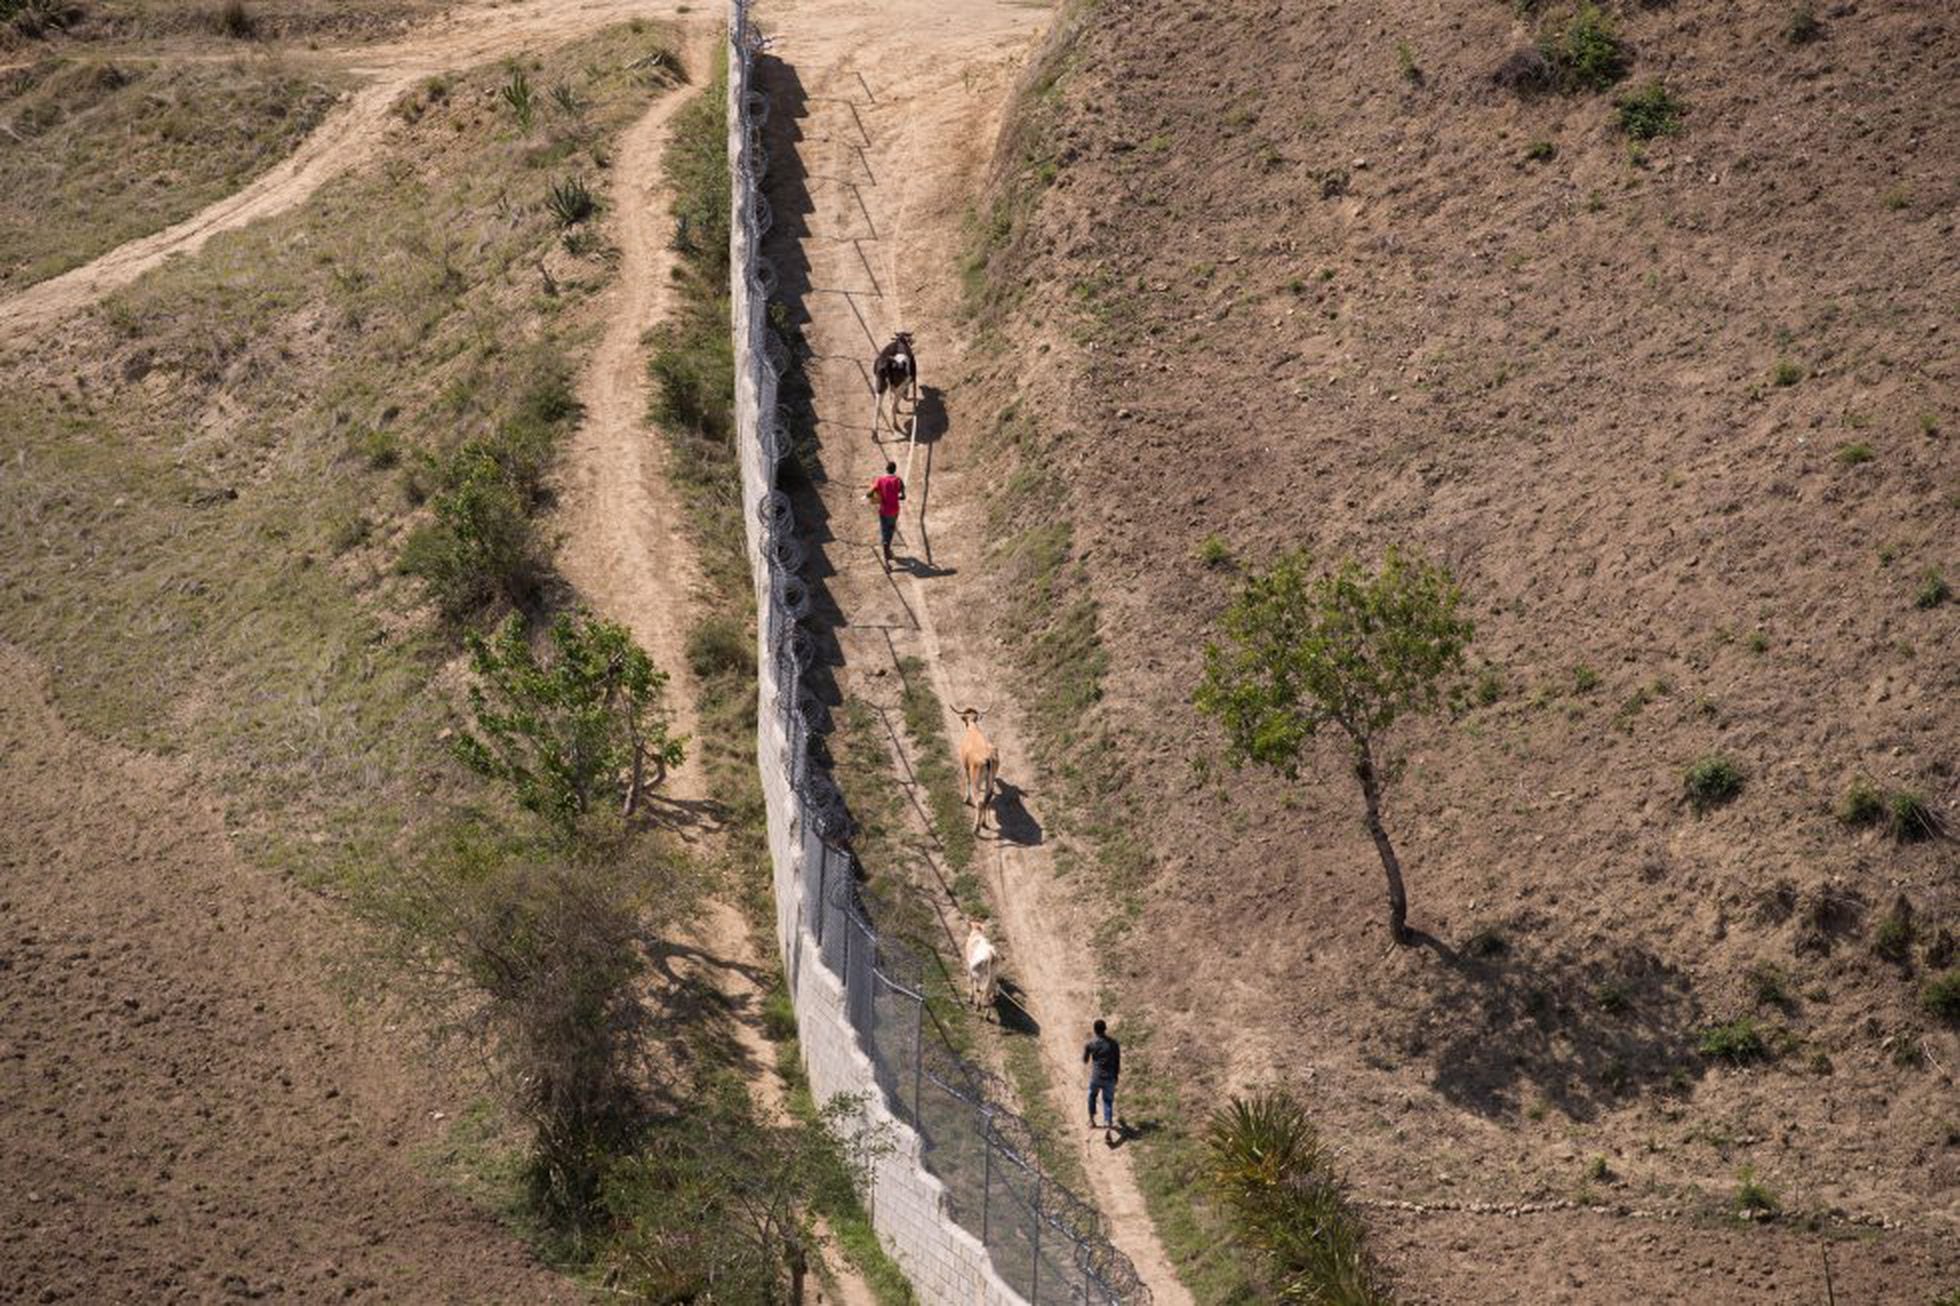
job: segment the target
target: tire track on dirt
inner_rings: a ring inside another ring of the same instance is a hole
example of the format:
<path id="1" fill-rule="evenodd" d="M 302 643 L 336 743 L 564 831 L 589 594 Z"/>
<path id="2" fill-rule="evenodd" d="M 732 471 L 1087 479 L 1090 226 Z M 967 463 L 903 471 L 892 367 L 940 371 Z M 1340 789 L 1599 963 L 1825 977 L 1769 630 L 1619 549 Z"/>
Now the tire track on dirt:
<path id="1" fill-rule="evenodd" d="M 308 54 L 370 79 L 306 137 L 295 151 L 246 186 L 172 226 L 128 242 L 75 269 L 36 284 L 0 302 L 0 339 L 17 342 L 93 305 L 173 256 L 194 254 L 213 236 L 283 212 L 305 201 L 323 184 L 372 158 L 377 151 L 394 101 L 417 80 L 451 69 L 480 65 L 539 43 L 562 44 L 603 26 L 636 18 L 673 17 L 687 6 L 667 0 L 533 0 L 510 8 L 467 7 L 397 42 Z"/>
<path id="2" fill-rule="evenodd" d="M 887 447 L 867 439 L 865 361 L 891 330 L 904 326 L 919 337 L 925 382 L 961 374 L 950 273 L 964 212 L 984 169 L 1008 85 L 1045 16 L 1022 7 L 972 0 L 930 6 L 899 4 L 875 15 L 845 0 L 782 0 L 763 11 L 779 38 L 775 50 L 803 84 L 807 115 L 797 147 L 809 189 L 802 257 L 809 270 L 806 334 L 827 485 L 820 487 L 832 527 L 827 584 L 838 611 L 839 687 L 843 696 L 877 699 L 868 675 L 895 672 L 898 657 L 921 657 L 957 737 L 950 711 L 962 703 L 1001 704 L 986 725 L 1002 752 L 1005 779 L 1026 782 L 1029 755 L 990 649 L 942 642 L 933 618 L 934 596 L 946 597 L 945 576 L 982 569 L 981 509 L 951 475 L 931 499 L 936 443 L 923 446 L 900 551 L 926 555 L 887 576 L 878 562 L 870 516 L 858 496 L 886 459 Z M 998 942 L 1036 1023 L 1055 1104 L 1066 1121 L 1084 1118 L 1079 1051 L 1099 999 L 1089 920 L 1056 878 L 1049 848 L 993 838 L 983 843 L 988 885 L 1002 928 Z M 1190 1302 L 1158 1240 L 1126 1153 L 1078 1133 L 1096 1202 L 1108 1232 L 1164 1306 Z M 928 548 L 923 515 L 929 500 L 941 549 Z M 913 450 L 894 443 L 888 452 L 901 463 Z"/>

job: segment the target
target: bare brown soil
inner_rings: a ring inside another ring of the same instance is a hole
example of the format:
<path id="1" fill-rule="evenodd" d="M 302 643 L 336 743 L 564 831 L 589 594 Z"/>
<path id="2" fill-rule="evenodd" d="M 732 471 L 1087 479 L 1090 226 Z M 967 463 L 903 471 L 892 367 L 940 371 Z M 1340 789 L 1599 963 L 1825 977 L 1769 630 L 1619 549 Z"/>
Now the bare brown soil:
<path id="1" fill-rule="evenodd" d="M 8 1173 L 0 1197 L 0 1299 L 25 1302 L 206 1301 L 245 1297 L 295 1301 L 572 1302 L 580 1295 L 536 1263 L 490 1214 L 474 1209 L 411 1162 L 479 1088 L 474 1076 L 419 1061 L 421 1035 L 354 1014 L 334 992 L 334 967 L 348 958 L 347 926 L 332 906 L 238 857 L 219 811 L 189 766 L 100 744 L 72 732 L 49 706 L 43 668 L 0 646 L 0 800 L 8 815 L 0 831 L 0 1130 Z"/>
<path id="2" fill-rule="evenodd" d="M 1960 570 L 1951 247 L 1960 110 L 1940 86 L 1960 47 L 1954 15 L 1917 7 L 1835 6 L 1816 42 L 1791 43 L 1777 3 L 1613 7 L 1636 56 L 1622 93 L 1659 76 L 1686 105 L 1682 134 L 1629 148 L 1609 95 L 1516 97 L 1491 72 L 1530 36 L 1511 5 L 1406 2 L 1379 12 L 1245 4 L 1102 6 L 1017 115 L 978 225 L 996 232 L 983 323 L 1005 334 L 985 390 L 1017 420 L 951 440 L 1003 485 L 1017 466 L 1053 489 L 1110 664 L 1094 714 L 1126 765 L 1084 820 L 1120 828 L 1152 872 L 1090 890 L 1104 914 L 1139 913 L 1112 953 L 1117 989 L 1194 1110 L 1250 1083 L 1283 1082 L 1305 1091 L 1364 1198 L 1432 1205 L 1597 1204 L 1609 1214 L 1381 1214 L 1388 1264 L 1414 1301 L 1816 1300 L 1829 1237 L 1840 1300 L 1922 1300 L 1960 1284 L 1959 1037 L 1918 1005 L 1924 952 L 1902 967 L 1873 955 L 1876 922 L 1906 894 L 1923 944 L 1960 921 L 1954 842 L 1907 844 L 1841 827 L 1831 808 L 1859 774 L 1960 813 L 1955 603 L 1915 604 L 1928 569 Z M 1237 560 L 1304 543 L 1327 557 L 1412 545 L 1452 565 L 1470 594 L 1494 699 L 1401 735 L 1406 767 L 1389 812 L 1428 947 L 1387 946 L 1381 870 L 1359 822 L 1359 795 L 1331 751 L 1304 783 L 1194 769 L 1220 746 L 1189 705 L 1204 639 L 1238 565 L 1202 556 L 1211 535 Z M 1746 1014 L 1781 1052 L 1766 1065 L 1734 1069 L 1698 1053 L 1701 1029 Z M 1018 603 L 965 567 L 945 584 L 973 620 L 940 634 L 974 648 Z M 1719 751 L 1748 774 L 1739 800 L 1698 818 L 1683 800 L 1683 769 Z M 1728 1211 L 1745 1165 L 1783 1202 L 1783 1219 L 1745 1228 Z"/>

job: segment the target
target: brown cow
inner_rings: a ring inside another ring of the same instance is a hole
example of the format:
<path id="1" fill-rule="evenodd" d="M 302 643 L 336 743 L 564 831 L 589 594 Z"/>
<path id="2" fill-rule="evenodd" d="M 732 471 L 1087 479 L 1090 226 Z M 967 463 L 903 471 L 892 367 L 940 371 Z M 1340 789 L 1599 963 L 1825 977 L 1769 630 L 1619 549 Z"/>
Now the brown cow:
<path id="1" fill-rule="evenodd" d="M 973 708 L 963 708 L 957 713 L 967 727 L 957 750 L 965 783 L 963 800 L 976 806 L 975 834 L 983 829 L 987 812 L 993 803 L 999 760 L 997 750 L 977 725 L 981 712 Z"/>

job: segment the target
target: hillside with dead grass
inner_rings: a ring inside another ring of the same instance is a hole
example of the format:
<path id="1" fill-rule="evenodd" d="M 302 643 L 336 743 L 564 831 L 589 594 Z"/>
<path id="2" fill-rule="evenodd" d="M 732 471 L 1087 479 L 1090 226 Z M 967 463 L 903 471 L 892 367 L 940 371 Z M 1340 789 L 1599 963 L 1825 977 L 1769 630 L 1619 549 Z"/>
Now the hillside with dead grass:
<path id="1" fill-rule="evenodd" d="M 1922 1301 L 1960 1285 L 1959 1037 L 1942 993 L 1960 923 L 1960 863 L 1949 830 L 1960 814 L 1957 633 L 1960 518 L 1952 264 L 1960 111 L 1945 87 L 1960 56 L 1960 24 L 1931 7 L 1803 4 L 1283 6 L 1232 2 L 1071 6 L 1030 73 L 972 227 L 963 272 L 994 418 L 967 458 L 994 484 L 989 586 L 968 591 L 1020 667 L 1045 769 L 1067 796 L 1057 833 L 1105 911 L 1103 956 L 1152 1101 L 1189 1129 L 1223 1090 L 1281 1081 L 1301 1091 L 1378 1224 L 1378 1246 L 1411 1301 L 1821 1300 L 1824 1246 L 1840 1293 Z M 1331 563 L 1410 547 L 1453 569 L 1478 627 L 1459 705 L 1401 730 L 1387 816 L 1430 947 L 1393 948 L 1357 788 L 1331 749 L 1299 784 L 1223 767 L 1221 740 L 1190 704 L 1205 641 L 1243 574 L 1293 545 Z M 1203 1212 L 1191 1223 L 1189 1152 L 1154 1152 L 1158 1216 L 1195 1282 L 1228 1283 Z"/>

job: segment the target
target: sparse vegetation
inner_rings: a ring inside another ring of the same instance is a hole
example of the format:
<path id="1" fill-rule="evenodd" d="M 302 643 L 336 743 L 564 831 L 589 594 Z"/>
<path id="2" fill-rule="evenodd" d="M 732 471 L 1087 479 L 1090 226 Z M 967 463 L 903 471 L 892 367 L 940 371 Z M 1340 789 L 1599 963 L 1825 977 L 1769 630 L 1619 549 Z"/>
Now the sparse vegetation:
<path id="1" fill-rule="evenodd" d="M 1805 371 L 1802 366 L 1793 361 L 1785 359 L 1775 363 L 1771 372 L 1771 380 L 1775 386 L 1787 388 L 1797 384 L 1805 378 Z"/>
<path id="2" fill-rule="evenodd" d="M 560 228 L 568 228 L 590 221 L 598 212 L 598 201 L 581 176 L 573 175 L 552 182 L 547 193 L 547 207 Z"/>
<path id="3" fill-rule="evenodd" d="M 1223 568 L 1229 566 L 1234 559 L 1229 546 L 1221 537 L 1214 533 L 1206 536 L 1194 550 L 1194 555 L 1201 564 L 1213 568 Z"/>
<path id="4" fill-rule="evenodd" d="M 1399 862 L 1381 819 L 1381 751 L 1397 719 L 1438 707 L 1460 670 L 1474 626 L 1457 612 L 1463 597 L 1448 571 L 1391 549 L 1376 571 L 1346 559 L 1330 573 L 1310 579 L 1310 560 L 1303 550 L 1285 555 L 1263 573 L 1248 578 L 1220 622 L 1224 641 L 1208 643 L 1195 704 L 1222 724 L 1233 763 L 1257 762 L 1295 780 L 1317 733 L 1327 728 L 1337 735 L 1362 789 L 1367 821 L 1388 881 L 1390 934 L 1399 944 L 1408 942 L 1406 895 Z"/>
<path id="5" fill-rule="evenodd" d="M 1661 81 L 1656 79 L 1617 100 L 1618 123 L 1622 131 L 1634 141 L 1647 141 L 1662 136 L 1677 134 L 1681 129 L 1681 120 L 1686 107 L 1669 92 Z"/>
<path id="6" fill-rule="evenodd" d="M 1629 55 L 1609 15 L 1590 0 L 1583 0 L 1571 13 L 1548 23 L 1540 34 L 1538 50 L 1559 89 L 1570 93 L 1605 90 L 1625 76 Z"/>
<path id="7" fill-rule="evenodd" d="M 1397 41 L 1395 49 L 1398 71 L 1402 79 L 1413 85 L 1421 85 L 1424 80 L 1424 74 L 1417 60 L 1412 47 L 1405 41 Z"/>
<path id="8" fill-rule="evenodd" d="M 1821 39 L 1824 30 L 1812 0 L 1801 0 L 1791 10 L 1784 28 L 1785 39 L 1792 45 L 1802 45 Z"/>
<path id="9" fill-rule="evenodd" d="M 1684 785 L 1689 802 L 1697 813 L 1703 813 L 1734 800 L 1742 791 L 1745 781 L 1744 772 L 1732 761 L 1719 755 L 1711 755 L 1699 759 L 1689 767 L 1684 776 Z"/>
<path id="10" fill-rule="evenodd" d="M 536 107 L 535 94 L 528 77 L 522 67 L 513 67 L 500 93 L 502 100 L 511 111 L 521 131 L 528 133 L 534 123 Z"/>
<path id="11" fill-rule="evenodd" d="M 1887 817 L 1887 804 L 1882 790 L 1866 778 L 1857 777 L 1836 806 L 1836 816 L 1841 823 L 1854 828 L 1873 826 Z"/>
<path id="12" fill-rule="evenodd" d="M 1779 1203 L 1774 1193 L 1757 1179 L 1753 1168 L 1744 1166 L 1738 1173 L 1738 1183 L 1733 1199 L 1733 1206 L 1738 1214 L 1758 1218 L 1773 1216 L 1779 1209 Z"/>
<path id="13" fill-rule="evenodd" d="M 1937 568 L 1929 568 L 1923 573 L 1919 584 L 1914 593 L 1914 606 L 1922 610 L 1934 609 L 1949 600 L 1952 591 L 1942 571 Z"/>
<path id="14" fill-rule="evenodd" d="M 1930 1014 L 1949 1022 L 1960 1022 L 1960 970 L 1948 970 L 1927 980 L 1921 992 L 1922 1005 Z"/>
<path id="15" fill-rule="evenodd" d="M 1788 978 L 1780 966 L 1766 961 L 1757 963 L 1750 968 L 1748 978 L 1753 999 L 1758 1007 L 1786 1008 L 1792 1002 Z"/>
<path id="16" fill-rule="evenodd" d="M 1737 1065 L 1765 1059 L 1769 1054 L 1769 1048 L 1762 1031 L 1750 1016 L 1740 1016 L 1731 1021 L 1704 1029 L 1697 1044 L 1703 1056 L 1725 1060 Z"/>
<path id="17" fill-rule="evenodd" d="M 213 25 L 220 34 L 235 40 L 251 40 L 257 33 L 257 23 L 243 0 L 226 0 L 213 17 Z"/>
<path id="18" fill-rule="evenodd" d="M 1873 947 L 1875 954 L 1888 961 L 1902 965 L 1909 962 L 1911 946 L 1914 940 L 1916 929 L 1911 902 L 1902 894 L 1896 898 L 1891 910 L 1879 921 L 1874 933 Z"/>
<path id="19" fill-rule="evenodd" d="M 1212 1115 L 1206 1127 L 1212 1185 L 1229 1208 L 1240 1236 L 1267 1256 L 1281 1299 L 1339 1306 L 1384 1306 L 1390 1299 L 1366 1248 L 1365 1229 L 1303 1108 L 1282 1089 L 1232 1099 Z"/>
<path id="20" fill-rule="evenodd" d="M 1903 790 L 1892 793 L 1887 802 L 1888 830 L 1899 842 L 1919 842 L 1934 839 L 1942 830 L 1937 814 L 1926 797 L 1915 791 Z"/>
<path id="21" fill-rule="evenodd" d="M 1573 666 L 1572 674 L 1574 693 L 1587 694 L 1598 688 L 1601 682 L 1598 671 L 1589 665 L 1583 663 Z"/>
<path id="22" fill-rule="evenodd" d="M 1555 144 L 1551 140 L 1539 139 L 1531 142 L 1527 147 L 1525 157 L 1529 160 L 1535 162 L 1549 162 L 1555 157 L 1557 152 Z"/>
<path id="23" fill-rule="evenodd" d="M 1840 446 L 1835 455 L 1836 461 L 1846 466 L 1856 466 L 1873 460 L 1875 454 L 1870 443 L 1859 441 Z"/>

